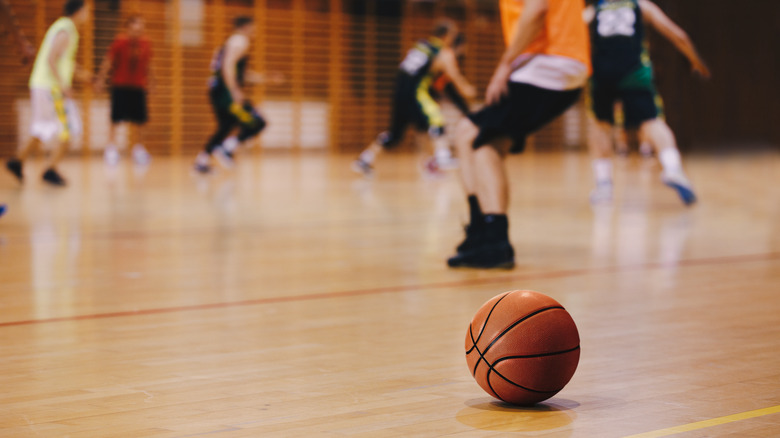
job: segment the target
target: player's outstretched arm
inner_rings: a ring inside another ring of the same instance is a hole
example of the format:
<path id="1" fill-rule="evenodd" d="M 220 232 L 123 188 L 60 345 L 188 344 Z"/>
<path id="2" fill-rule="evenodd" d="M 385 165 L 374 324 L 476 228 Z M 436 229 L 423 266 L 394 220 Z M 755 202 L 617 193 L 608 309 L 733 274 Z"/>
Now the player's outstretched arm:
<path id="1" fill-rule="evenodd" d="M 692 70 L 697 73 L 706 78 L 710 78 L 710 72 L 707 66 L 701 58 L 695 48 L 687 33 L 675 23 L 656 5 L 648 0 L 639 0 L 639 4 L 643 14 L 648 23 L 657 30 L 681 52 L 685 55 L 692 65 Z"/>
<path id="2" fill-rule="evenodd" d="M 437 57 L 436 62 L 439 63 L 441 69 L 447 77 L 449 77 L 459 92 L 465 97 L 469 99 L 476 97 L 476 89 L 461 73 L 458 67 L 457 59 L 453 50 L 449 48 L 446 48 L 441 50 Z"/>
<path id="3" fill-rule="evenodd" d="M 548 0 L 526 0 L 522 15 L 515 26 L 512 39 L 501 59 L 488 86 L 486 94 L 486 104 L 496 104 L 508 91 L 508 80 L 511 73 L 512 63 L 528 46 L 542 29 L 549 6 Z"/>

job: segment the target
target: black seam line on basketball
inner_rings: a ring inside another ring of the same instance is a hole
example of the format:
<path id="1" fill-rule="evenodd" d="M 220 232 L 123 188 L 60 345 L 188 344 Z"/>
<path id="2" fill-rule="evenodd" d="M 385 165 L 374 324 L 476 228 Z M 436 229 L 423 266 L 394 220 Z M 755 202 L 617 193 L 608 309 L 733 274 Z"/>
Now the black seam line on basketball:
<path id="1" fill-rule="evenodd" d="M 563 310 L 564 308 L 561 306 L 552 306 L 550 307 L 542 308 L 527 315 L 512 324 L 495 337 L 485 349 L 484 352 L 480 352 L 480 359 L 476 364 L 474 368 L 474 374 L 476 374 L 476 369 L 480 362 L 480 360 L 484 359 L 484 356 L 497 341 L 504 335 L 509 331 L 521 323 L 534 316 L 549 310 L 559 309 Z M 485 360 L 486 363 L 490 363 L 486 359 Z"/>
<path id="2" fill-rule="evenodd" d="M 513 359 L 519 359 L 534 358 L 551 356 L 569 353 L 580 349 L 580 345 L 570 349 L 548 353 L 544 353 L 528 355 L 508 356 L 503 357 L 497 360 L 493 364 L 494 366 L 499 363 L 506 360 Z"/>
<path id="3" fill-rule="evenodd" d="M 493 387 L 490 380 L 490 376 L 491 372 L 496 373 L 499 377 L 512 385 L 527 391 L 537 393 L 554 393 L 560 391 L 560 389 L 551 391 L 543 391 L 530 388 L 519 384 L 511 380 L 504 376 L 493 367 L 489 365 L 489 369 L 486 378 L 489 386 L 493 392 L 498 396 L 498 393 Z"/>
<path id="4" fill-rule="evenodd" d="M 483 359 L 487 365 L 491 367 L 490 363 L 488 361 L 485 357 L 485 355 L 492 346 L 504 335 L 509 331 L 521 323 L 538 314 L 545 312 L 549 310 L 553 310 L 557 309 L 566 310 L 561 306 L 552 306 L 540 309 L 539 309 L 521 318 L 505 329 L 492 340 L 489 345 L 485 348 L 484 352 L 477 349 L 480 356 L 474 367 L 473 372 L 472 370 L 473 375 L 476 375 L 477 367 Z M 489 376 L 489 370 L 488 373 Z"/>
<path id="5" fill-rule="evenodd" d="M 512 292 L 506 292 L 492 307 L 485 320 L 478 336 L 476 340 L 474 340 L 472 330 L 473 328 L 470 323 L 469 329 L 471 338 L 473 342 L 473 346 L 465 352 L 468 354 L 476 347 L 476 343 L 478 342 L 482 335 L 489 319 L 497 305 Z"/>
<path id="6" fill-rule="evenodd" d="M 489 369 L 486 377 L 489 386 L 495 395 L 499 393 L 495 390 L 490 382 L 490 376 L 491 372 L 495 372 L 498 376 L 507 382 L 526 391 L 538 393 L 554 393 L 560 390 L 560 389 L 552 391 L 546 391 L 538 390 L 521 385 L 509 379 L 496 370 L 495 367 L 501 361 L 514 358 L 529 358 L 549 356 L 569 353 L 580 349 L 579 344 L 578 346 L 568 350 L 550 353 L 538 354 L 534 355 L 516 356 L 505 357 L 497 360 L 492 364 L 488 363 Z"/>

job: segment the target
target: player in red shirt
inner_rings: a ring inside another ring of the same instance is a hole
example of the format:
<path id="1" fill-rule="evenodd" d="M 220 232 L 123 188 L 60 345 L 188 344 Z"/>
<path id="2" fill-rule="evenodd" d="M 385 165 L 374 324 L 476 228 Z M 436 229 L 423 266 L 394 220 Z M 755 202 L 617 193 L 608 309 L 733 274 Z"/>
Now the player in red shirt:
<path id="1" fill-rule="evenodd" d="M 104 156 L 107 163 L 113 165 L 118 163 L 120 156 L 117 146 L 116 128 L 120 123 L 127 122 L 135 127 L 135 139 L 131 133 L 132 155 L 136 164 L 147 165 L 151 158 L 143 145 L 143 126 L 147 121 L 147 91 L 153 80 L 150 64 L 152 52 L 150 40 L 144 35 L 144 19 L 138 15 L 133 15 L 127 20 L 125 33 L 118 35 L 112 44 L 106 57 L 102 63 L 96 86 L 101 89 L 110 70 L 111 102 L 111 125 L 108 144 Z"/>

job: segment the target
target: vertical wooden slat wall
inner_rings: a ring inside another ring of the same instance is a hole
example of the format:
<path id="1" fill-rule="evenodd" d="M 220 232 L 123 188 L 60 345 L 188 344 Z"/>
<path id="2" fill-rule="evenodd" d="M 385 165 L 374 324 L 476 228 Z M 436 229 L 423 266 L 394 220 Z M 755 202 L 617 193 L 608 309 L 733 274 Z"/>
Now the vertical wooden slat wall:
<path id="1" fill-rule="evenodd" d="M 269 122 L 269 129 L 260 142 L 264 147 L 315 148 L 337 152 L 360 150 L 387 126 L 397 65 L 414 40 L 427 36 L 436 19 L 444 14 L 454 17 L 466 32 L 469 41 L 464 69 L 469 79 L 483 90 L 503 49 L 496 0 L 442 0 L 433 4 L 402 0 L 393 12 L 376 0 L 92 0 L 94 21 L 82 29 L 79 60 L 83 67 L 96 71 L 117 31 L 122 31 L 127 15 L 139 13 L 146 19 L 147 33 L 153 44 L 153 70 L 157 80 L 149 98 L 150 114 L 146 143 L 153 154 L 193 154 L 202 147 L 215 125 L 208 101 L 206 86 L 212 54 L 231 32 L 233 18 L 239 14 L 254 16 L 258 27 L 250 67 L 259 71 L 273 71 L 283 73 L 287 81 L 280 85 L 254 86 L 249 94 L 256 100 Z M 7 37 L 0 42 L 0 93 L 7 104 L 0 106 L 0 153 L 7 157 L 17 147 L 20 129 L 16 103 L 30 98 L 26 85 L 30 68 L 20 66 L 13 43 Z M 86 124 L 84 152 L 102 149 L 108 125 L 108 93 L 95 94 L 83 84 L 77 90 Z M 10 0 L 27 35 L 38 45 L 47 27 L 61 14 L 62 0 Z M 539 135 L 555 141 L 561 135 L 552 132 Z M 413 141 L 408 139 L 404 147 L 411 147 Z"/>

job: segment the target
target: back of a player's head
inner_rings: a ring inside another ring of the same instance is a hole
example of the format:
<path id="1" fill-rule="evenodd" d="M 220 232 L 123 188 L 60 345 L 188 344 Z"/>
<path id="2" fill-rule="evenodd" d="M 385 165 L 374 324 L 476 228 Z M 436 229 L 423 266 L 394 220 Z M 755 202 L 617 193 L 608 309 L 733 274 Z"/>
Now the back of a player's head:
<path id="1" fill-rule="evenodd" d="M 236 30 L 240 29 L 253 23 L 254 21 L 252 17 L 245 15 L 241 15 L 243 16 L 237 16 L 233 21 L 233 25 Z"/>
<path id="2" fill-rule="evenodd" d="M 456 32 L 457 32 L 457 26 L 455 22 L 449 19 L 442 19 L 437 21 L 435 25 L 433 30 L 432 35 L 439 38 L 443 38 Z"/>
<path id="3" fill-rule="evenodd" d="M 66 0 L 63 10 L 65 16 L 71 17 L 77 13 L 84 8 L 85 4 L 85 0 Z"/>

